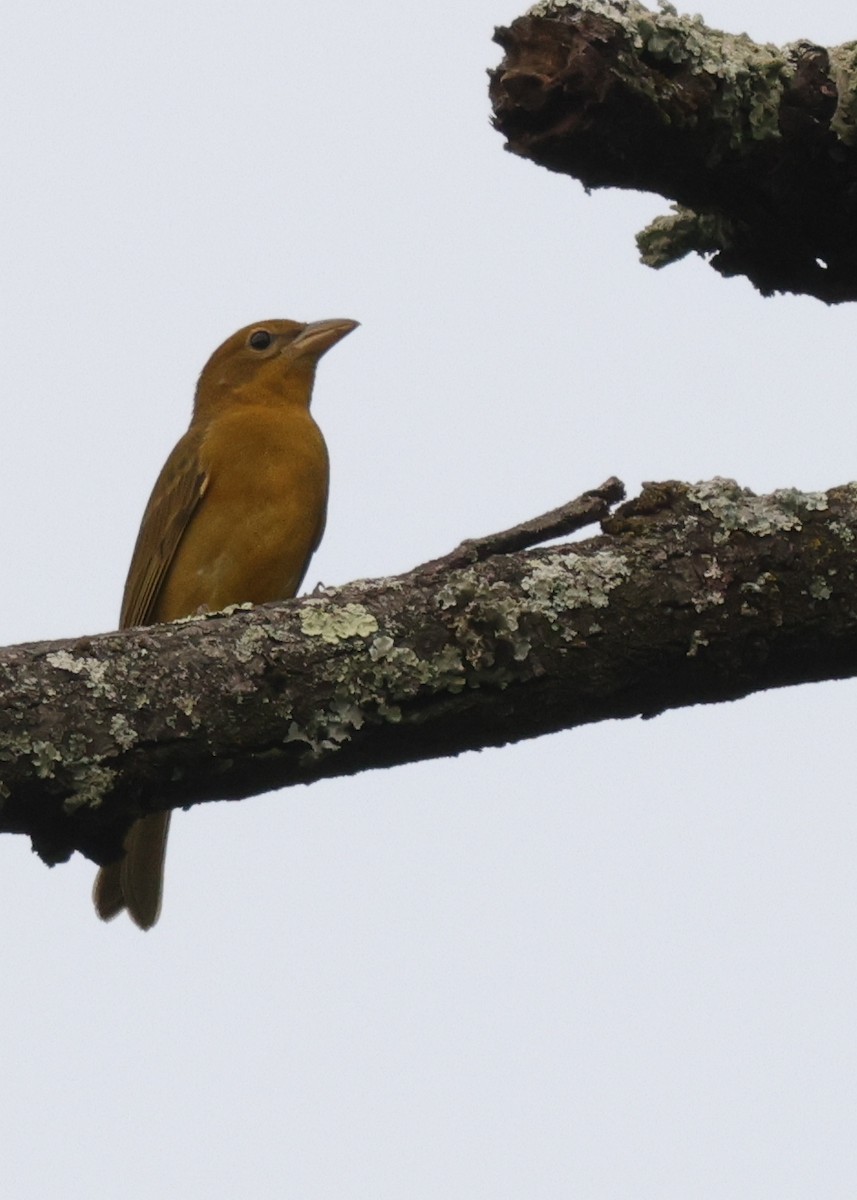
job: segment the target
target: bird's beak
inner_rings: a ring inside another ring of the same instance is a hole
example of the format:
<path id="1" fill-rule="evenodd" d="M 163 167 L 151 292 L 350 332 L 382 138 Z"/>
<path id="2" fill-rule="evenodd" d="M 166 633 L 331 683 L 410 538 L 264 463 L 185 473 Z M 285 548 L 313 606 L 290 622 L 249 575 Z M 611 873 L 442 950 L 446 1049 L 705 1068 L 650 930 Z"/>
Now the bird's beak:
<path id="1" fill-rule="evenodd" d="M 307 324 L 297 337 L 285 347 L 283 354 L 285 358 L 293 360 L 309 356 L 316 361 L 334 345 L 357 327 L 359 322 L 349 319 L 331 319 Z"/>

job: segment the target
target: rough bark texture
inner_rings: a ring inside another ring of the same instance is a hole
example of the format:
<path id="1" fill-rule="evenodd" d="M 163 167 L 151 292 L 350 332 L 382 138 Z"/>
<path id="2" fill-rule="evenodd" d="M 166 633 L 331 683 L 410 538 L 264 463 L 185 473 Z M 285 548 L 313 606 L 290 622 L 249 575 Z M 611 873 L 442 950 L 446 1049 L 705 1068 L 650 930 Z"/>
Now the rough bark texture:
<path id="1" fill-rule="evenodd" d="M 697 250 L 723 275 L 745 274 L 764 295 L 776 291 L 806 293 L 834 303 L 857 297 L 857 43 L 828 49 L 804 41 L 780 48 L 706 28 L 699 17 L 680 16 L 669 4 L 654 14 L 636 0 L 546 0 L 494 35 L 506 55 L 490 77 L 496 127 L 507 137 L 507 148 L 553 170 L 573 175 L 589 188 L 609 186 L 654 191 L 676 202 L 674 215 L 659 219 L 638 237 L 644 262 L 659 267 Z"/>
<path id="2" fill-rule="evenodd" d="M 587 541 L 511 553 L 494 552 L 487 538 L 403 576 L 323 590 L 304 600 L 70 641 L 19 646 L 0 652 L 0 831 L 28 833 L 46 862 L 63 861 L 76 848 L 100 862 L 117 856 L 128 822 L 143 811 L 251 794 L 276 787 L 505 743 L 606 718 L 654 715 L 670 707 L 738 698 L 759 689 L 857 674 L 857 483 L 813 495 L 788 491 L 758 497 L 729 481 L 653 484 L 603 522 L 604 533 Z"/>

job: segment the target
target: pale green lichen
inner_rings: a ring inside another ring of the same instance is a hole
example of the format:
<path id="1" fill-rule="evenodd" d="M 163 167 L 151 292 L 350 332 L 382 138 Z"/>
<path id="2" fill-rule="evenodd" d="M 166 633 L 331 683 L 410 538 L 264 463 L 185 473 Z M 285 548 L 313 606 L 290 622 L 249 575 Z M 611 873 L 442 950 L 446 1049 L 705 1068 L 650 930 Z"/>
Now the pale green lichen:
<path id="1" fill-rule="evenodd" d="M 603 550 L 590 555 L 556 554 L 536 561 L 521 581 L 521 588 L 529 600 L 523 606 L 525 611 L 556 615 L 562 615 L 573 609 L 584 607 L 601 608 L 608 606 L 610 593 L 630 576 L 631 569 L 625 556 L 612 550 Z"/>
<path id="2" fill-rule="evenodd" d="M 312 737 L 307 729 L 306 729 L 293 720 L 290 724 L 289 728 L 283 740 L 285 744 L 298 742 L 307 745 L 311 753 L 316 754 L 321 753 L 323 746 L 323 741 Z"/>
<path id="3" fill-rule="evenodd" d="M 696 612 L 702 612 L 709 608 L 725 604 L 725 597 L 722 591 L 713 588 L 708 590 L 702 589 L 697 592 L 690 598 Z"/>
<path id="4" fill-rule="evenodd" d="M 748 597 L 764 595 L 779 585 L 776 576 L 770 572 L 763 572 L 754 580 L 746 581 L 740 585 L 739 590 L 742 594 Z M 747 599 L 743 599 L 740 609 L 741 616 L 755 616 L 759 611 L 758 607 Z"/>
<path id="5" fill-rule="evenodd" d="M 31 758 L 34 744 L 30 737 L 24 734 L 10 734 L 3 739 L 0 749 L 0 762 L 13 762 L 20 758 Z"/>
<path id="6" fill-rule="evenodd" d="M 319 601 L 309 600 L 300 611 L 300 620 L 303 633 L 311 637 L 320 637 L 325 643 L 333 644 L 351 637 L 367 638 L 379 630 L 377 620 L 363 605 L 353 603 L 342 606 L 332 606 Z"/>
<path id="7" fill-rule="evenodd" d="M 234 655 L 239 662 L 247 663 L 263 651 L 268 642 L 268 634 L 265 629 L 257 625 L 252 625 L 243 631 L 235 644 Z"/>
<path id="8" fill-rule="evenodd" d="M 691 602 L 698 613 L 713 606 L 725 604 L 724 585 L 717 586 L 724 578 L 724 573 L 716 559 L 710 556 L 702 555 L 699 563 L 707 561 L 707 565 L 702 574 L 703 578 L 713 581 L 711 586 L 701 588 L 691 596 Z"/>
<path id="9" fill-rule="evenodd" d="M 778 489 L 772 494 L 776 499 L 784 504 L 793 504 L 807 512 L 816 511 L 827 511 L 830 506 L 826 492 L 802 492 L 796 489 Z"/>
<path id="10" fill-rule="evenodd" d="M 564 15 L 593 14 L 606 18 L 625 31 L 629 48 L 625 63 L 630 85 L 656 103 L 662 98 L 663 83 L 640 72 L 632 60 L 642 55 L 664 64 L 670 77 L 678 67 L 716 82 L 706 104 L 706 114 L 719 123 L 720 139 L 713 138 L 708 157 L 713 167 L 728 151 L 747 152 L 758 142 L 781 139 L 780 114 L 785 89 L 795 72 L 800 44 L 778 47 L 770 43 L 757 43 L 745 33 L 733 34 L 706 26 L 700 14 L 681 14 L 673 5 L 662 0 L 657 13 L 636 0 L 541 0 L 528 10 L 529 15 L 550 18 Z M 731 248 L 735 237 L 732 222 L 717 212 L 699 212 L 674 205 L 674 212 L 656 219 L 636 236 L 641 262 L 657 270 L 694 252 L 706 257 Z M 837 130 L 845 141 L 855 137 L 855 57 L 843 48 L 839 60 L 842 81 Z M 676 125 L 694 126 L 699 121 L 695 105 L 671 107 L 668 119 Z M 617 58 L 622 70 L 622 53 Z"/>
<path id="11" fill-rule="evenodd" d="M 366 720 L 366 709 L 363 704 L 358 704 L 347 689 L 343 687 L 325 708 L 316 713 L 311 726 L 302 726 L 293 720 L 284 740 L 287 743 L 301 742 L 307 746 L 312 756 L 316 757 L 327 751 L 335 751 L 350 740 L 354 732 L 362 728 Z M 401 709 L 396 706 L 376 702 L 372 706 L 373 714 L 391 723 L 398 723 L 401 719 Z"/>
<path id="12" fill-rule="evenodd" d="M 110 723 L 110 733 L 117 746 L 124 750 L 129 749 L 138 739 L 138 735 L 123 713 L 115 713 L 112 717 Z"/>
<path id="13" fill-rule="evenodd" d="M 76 656 L 66 650 L 61 650 L 46 655 L 46 661 L 57 669 L 73 674 L 84 676 L 86 684 L 97 695 L 107 695 L 111 689 L 103 684 L 110 668 L 110 662 L 106 660 L 101 660 L 85 655 Z"/>
<path id="14" fill-rule="evenodd" d="M 351 730 L 360 730 L 365 722 L 363 710 L 346 694 L 336 695 L 329 707 L 327 725 L 330 740 L 334 743 L 343 741 L 350 737 Z"/>
<path id="15" fill-rule="evenodd" d="M 841 521 L 835 520 L 829 522 L 829 528 L 834 534 L 838 536 L 843 543 L 848 544 L 852 543 L 855 539 L 855 534 L 849 525 Z"/>
<path id="16" fill-rule="evenodd" d="M 81 766 L 72 771 L 75 782 L 75 793 L 64 801 L 64 807 L 67 812 L 73 812 L 85 805 L 98 807 L 113 788 L 117 777 L 116 771 L 93 762 Z"/>
<path id="17" fill-rule="evenodd" d="M 768 591 L 772 586 L 776 586 L 777 582 L 776 577 L 770 572 L 762 572 L 755 580 L 743 582 L 739 590 L 743 593 L 760 595 Z"/>
<path id="18" fill-rule="evenodd" d="M 442 585 L 435 594 L 435 603 L 439 609 L 447 609 L 455 607 L 461 604 L 462 600 L 466 598 L 464 594 L 465 586 L 464 573 L 462 572 L 455 576 L 454 580 Z M 473 579 L 473 572 L 468 572 L 469 578 Z"/>
<path id="19" fill-rule="evenodd" d="M 460 655 L 451 647 L 444 647 L 443 651 L 439 654 L 424 658 L 419 655 L 410 647 L 396 647 L 391 638 L 385 638 L 391 644 L 385 647 L 383 654 L 372 653 L 373 648 L 377 650 L 375 642 L 370 649 L 370 657 L 374 661 L 384 661 L 384 671 L 392 670 L 395 674 L 406 677 L 410 684 L 416 683 L 443 682 L 443 677 L 450 676 L 449 683 L 455 682 L 462 671 L 463 666 Z M 380 671 L 377 676 L 380 681 L 383 677 Z"/>
<path id="20" fill-rule="evenodd" d="M 583 637 L 578 626 L 588 629 L 592 626 L 591 610 L 605 608 L 609 603 L 609 593 L 631 576 L 631 568 L 625 556 L 613 550 L 605 550 L 590 554 L 577 554 L 564 549 L 557 553 L 543 554 L 533 558 L 519 582 L 487 581 L 477 567 L 460 571 L 436 593 L 435 602 L 440 610 L 458 610 L 450 620 L 452 631 L 468 665 L 470 681 L 480 678 L 487 671 L 494 686 L 504 687 L 516 677 L 512 667 L 498 667 L 498 651 L 502 646 L 515 662 L 525 662 L 533 650 L 533 617 L 545 622 L 567 642 L 573 642 Z"/>
<path id="21" fill-rule="evenodd" d="M 831 129 L 844 143 L 850 146 L 857 144 L 857 42 L 849 42 L 829 50 L 830 74 L 837 90 L 837 106 L 831 122 Z"/>
<path id="22" fill-rule="evenodd" d="M 455 692 L 462 690 L 465 685 L 464 666 L 461 655 L 455 647 L 446 645 L 438 653 L 434 655 L 432 660 L 435 676 L 443 681 L 444 685 L 448 691 Z"/>
<path id="23" fill-rule="evenodd" d="M 711 512 L 722 528 L 715 535 L 715 541 L 725 541 L 734 530 L 757 536 L 768 536 L 775 533 L 802 529 L 802 514 L 828 509 L 826 493 L 805 493 L 792 489 L 781 489 L 768 496 L 757 496 L 746 489 L 742 489 L 734 480 L 717 478 L 688 487 L 688 498 L 705 511 Z"/>
<path id="24" fill-rule="evenodd" d="M 815 577 L 810 582 L 808 593 L 813 599 L 824 600 L 830 599 L 833 593 L 832 589 L 826 580 L 820 577 Z"/>
<path id="25" fill-rule="evenodd" d="M 410 646 L 399 646 L 388 633 L 379 633 L 376 619 L 359 605 L 347 605 L 351 611 L 346 632 L 339 636 L 354 636 L 355 632 L 364 637 L 373 636 L 359 671 L 354 677 L 346 661 L 339 668 L 336 691 L 332 700 L 313 714 L 310 720 L 302 724 L 292 718 L 285 741 L 304 743 L 312 757 L 340 748 L 370 718 L 396 725 L 404 719 L 400 701 L 411 698 L 425 686 L 454 694 L 463 690 L 467 682 L 465 667 L 461 654 L 455 647 L 444 645 L 436 652 L 423 657 Z"/>
<path id="26" fill-rule="evenodd" d="M 699 213 L 678 204 L 672 206 L 673 212 L 656 218 L 635 236 L 641 261 L 656 270 L 676 262 L 693 252 L 708 257 L 732 245 L 734 235 L 732 221 L 717 213 Z"/>
<path id="27" fill-rule="evenodd" d="M 691 636 L 689 648 L 686 652 L 686 657 L 696 657 L 701 648 L 709 645 L 709 639 L 699 630 L 694 630 Z"/>
<path id="28" fill-rule="evenodd" d="M 73 811 L 85 804 L 98 805 L 112 788 L 118 773 L 102 765 L 102 755 L 93 754 L 90 739 L 82 733 L 68 732 L 59 743 L 46 738 L 17 734 L 5 737 L 0 752 L 0 761 L 30 760 L 34 776 L 41 779 L 59 779 L 72 792 L 63 801 L 66 811 Z M 109 730 L 117 745 L 127 748 L 137 740 L 137 735 L 123 715 L 117 713 L 112 716 Z M 63 657 L 63 652 L 57 652 L 56 656 L 59 661 L 51 665 L 68 670 L 68 664 Z M 91 668 L 90 664 L 79 671 L 72 669 L 74 674 L 84 674 Z M 9 789 L 0 789 L 0 794 L 9 794 Z"/>
<path id="29" fill-rule="evenodd" d="M 674 6 L 661 0 L 659 14 L 634 0 L 540 0 L 527 11 L 530 16 L 552 17 L 568 12 L 600 15 L 624 29 L 634 50 L 674 66 L 684 64 L 693 74 L 704 74 L 719 79 L 722 85 L 711 99 L 711 112 L 732 127 L 731 144 L 737 147 L 742 144 L 745 128 L 752 141 L 780 137 L 778 114 L 785 84 L 794 72 L 792 48 L 758 43 L 745 34 L 732 34 L 706 26 L 701 16 L 680 14 Z M 687 112 L 686 123 L 696 122 L 695 113 Z"/>
<path id="30" fill-rule="evenodd" d="M 393 639 L 387 635 L 379 635 L 374 638 L 369 648 L 369 655 L 372 661 L 379 661 L 386 657 L 389 652 L 393 649 L 395 644 Z"/>
<path id="31" fill-rule="evenodd" d="M 49 778 L 54 776 L 54 768 L 56 763 L 62 761 L 62 755 L 57 746 L 50 742 L 42 740 L 35 740 L 30 747 L 30 755 L 36 775 L 40 778 Z"/>
<path id="32" fill-rule="evenodd" d="M 533 651 L 532 617 L 547 621 L 569 642 L 579 637 L 569 615 L 585 615 L 584 628 L 597 628 L 591 613 L 607 606 L 610 592 L 630 577 L 631 568 L 625 556 L 609 549 L 585 556 L 563 551 L 534 558 L 522 580 L 486 579 L 484 567 L 460 568 L 434 593 L 433 602 L 454 639 L 429 652 L 418 646 L 398 644 L 392 631 L 380 628 L 374 617 L 360 604 L 334 608 L 321 600 L 307 604 L 302 615 L 303 631 L 331 642 L 356 635 L 369 639 L 357 673 L 343 660 L 333 698 L 308 718 L 296 719 L 292 713 L 285 741 L 304 745 L 311 757 L 342 747 L 366 721 L 396 723 L 404 719 L 407 704 L 423 692 L 457 694 L 483 680 L 502 690 L 520 675 L 514 664 L 524 662 Z"/>

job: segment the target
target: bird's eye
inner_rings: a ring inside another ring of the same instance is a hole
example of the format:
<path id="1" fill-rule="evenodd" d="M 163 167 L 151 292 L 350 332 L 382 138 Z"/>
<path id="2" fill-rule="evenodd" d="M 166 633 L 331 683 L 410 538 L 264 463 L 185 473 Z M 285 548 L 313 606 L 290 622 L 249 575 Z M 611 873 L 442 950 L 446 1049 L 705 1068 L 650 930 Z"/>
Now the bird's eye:
<path id="1" fill-rule="evenodd" d="M 266 330 L 262 329 L 258 329 L 251 334 L 249 338 L 249 345 L 256 350 L 263 350 L 268 348 L 273 340 L 271 334 Z"/>

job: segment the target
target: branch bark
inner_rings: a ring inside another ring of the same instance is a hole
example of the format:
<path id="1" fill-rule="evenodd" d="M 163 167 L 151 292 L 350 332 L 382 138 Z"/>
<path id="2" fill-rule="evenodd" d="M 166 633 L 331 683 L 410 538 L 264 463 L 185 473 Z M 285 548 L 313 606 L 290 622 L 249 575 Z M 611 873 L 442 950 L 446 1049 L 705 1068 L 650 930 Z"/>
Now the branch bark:
<path id="1" fill-rule="evenodd" d="M 857 246 L 853 234 L 857 217 L 857 50 L 854 43 L 829 49 L 804 41 L 780 48 L 707 28 L 698 17 L 681 16 L 667 3 L 655 14 L 636 0 L 542 0 L 509 27 L 494 31 L 506 57 L 491 74 L 490 91 L 497 127 L 507 139 L 506 148 L 546 167 L 578 178 L 588 189 L 608 186 L 653 191 L 677 202 L 672 216 L 660 218 L 637 237 L 644 263 L 658 268 L 696 250 L 724 275 L 745 275 L 765 295 L 776 291 L 806 293 L 830 303 L 857 299 Z"/>
<path id="2" fill-rule="evenodd" d="M 572 504 L 579 521 L 602 518 L 603 534 L 582 542 L 504 553 L 515 531 L 473 543 L 463 562 L 460 551 L 398 577 L 322 589 L 306 599 L 74 640 L 13 647 L 0 652 L 0 831 L 27 833 L 46 862 L 63 861 L 76 849 L 101 862 L 117 857 L 129 821 L 148 810 L 251 795 L 268 789 L 505 743 L 608 718 L 652 716 L 670 707 L 740 698 L 759 689 L 857 674 L 857 616 L 854 545 L 857 534 L 857 483 L 811 495 L 787 490 L 759 497 L 729 481 L 651 484 L 611 516 L 608 505 L 622 486 L 615 479 Z M 543 537 L 569 518 L 569 507 L 541 520 Z"/>

